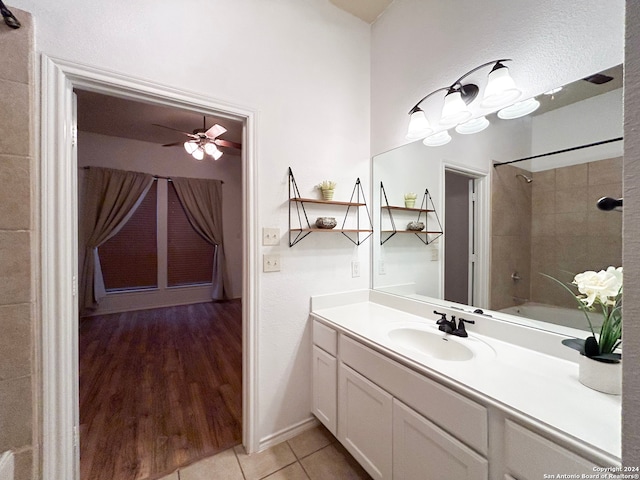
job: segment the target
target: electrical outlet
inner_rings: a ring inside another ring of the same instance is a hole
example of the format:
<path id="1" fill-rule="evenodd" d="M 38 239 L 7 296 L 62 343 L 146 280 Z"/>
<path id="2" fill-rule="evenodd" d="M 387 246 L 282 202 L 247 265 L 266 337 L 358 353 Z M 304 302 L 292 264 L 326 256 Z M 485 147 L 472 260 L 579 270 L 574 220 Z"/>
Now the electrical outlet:
<path id="1" fill-rule="evenodd" d="M 351 262 L 352 276 L 353 278 L 360 277 L 360 262 L 358 261 L 353 261 Z"/>
<path id="2" fill-rule="evenodd" d="M 279 245 L 280 241 L 280 232 L 279 228 L 263 228 L 263 238 L 262 242 L 263 246 L 268 246 Z"/>
<path id="3" fill-rule="evenodd" d="M 381 275 L 386 275 L 385 263 L 381 260 L 379 263 L 378 270 L 378 274 Z"/>
<path id="4" fill-rule="evenodd" d="M 436 248 L 432 248 L 431 253 L 431 261 L 438 261 L 439 259 L 439 250 Z"/>
<path id="5" fill-rule="evenodd" d="M 276 272 L 280 271 L 280 254 L 268 254 L 270 255 L 265 254 L 263 257 L 263 272 Z"/>

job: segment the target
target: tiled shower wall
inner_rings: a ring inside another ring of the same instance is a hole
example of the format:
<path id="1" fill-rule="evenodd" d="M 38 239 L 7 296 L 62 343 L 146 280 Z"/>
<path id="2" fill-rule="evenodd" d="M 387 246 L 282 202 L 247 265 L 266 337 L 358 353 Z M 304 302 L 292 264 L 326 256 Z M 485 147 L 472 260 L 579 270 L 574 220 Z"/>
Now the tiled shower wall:
<path id="1" fill-rule="evenodd" d="M 13 450 L 16 462 L 15 480 L 32 479 L 34 451 L 33 425 L 35 421 L 33 372 L 34 368 L 35 311 L 32 266 L 36 250 L 32 244 L 34 237 L 32 186 L 34 181 L 33 134 L 32 128 L 33 92 L 34 31 L 31 16 L 21 10 L 11 9 L 22 24 L 20 29 L 14 30 L 0 23 L 0 51 L 3 59 L 0 68 L 0 358 L 0 452 Z"/>
<path id="2" fill-rule="evenodd" d="M 532 207 L 531 185 L 524 178 L 515 176 L 521 173 L 531 178 L 531 174 L 527 171 L 511 165 L 505 165 L 492 169 L 492 210 L 490 304 L 491 309 L 498 310 L 522 303 L 520 299 L 529 298 L 531 279 L 531 239 Z M 511 278 L 515 273 L 521 278 L 517 282 Z"/>
<path id="3" fill-rule="evenodd" d="M 614 158 L 533 173 L 506 164 L 494 169 L 492 180 L 491 305 L 492 309 L 497 310 L 522 303 L 526 300 L 547 304 L 576 308 L 576 301 L 566 290 L 540 274 L 544 273 L 570 283 L 575 274 L 587 270 L 600 270 L 610 265 L 621 266 L 622 215 L 618 212 L 604 212 L 597 209 L 596 203 L 599 198 L 606 196 L 617 198 L 622 196 L 622 158 Z M 516 175 L 520 173 L 534 179 L 531 183 Z M 510 276 L 516 272 L 521 279 L 515 282 Z"/>
<path id="4" fill-rule="evenodd" d="M 576 308 L 576 301 L 558 285 L 538 273 L 542 272 L 563 280 L 570 282 L 575 274 L 587 270 L 601 270 L 610 265 L 622 266 L 622 214 L 616 211 L 606 212 L 597 209 L 596 202 L 603 196 L 618 198 L 622 196 L 622 157 L 610 159 L 534 173 L 532 187 L 532 241 L 531 260 L 532 264 L 531 301 Z"/>

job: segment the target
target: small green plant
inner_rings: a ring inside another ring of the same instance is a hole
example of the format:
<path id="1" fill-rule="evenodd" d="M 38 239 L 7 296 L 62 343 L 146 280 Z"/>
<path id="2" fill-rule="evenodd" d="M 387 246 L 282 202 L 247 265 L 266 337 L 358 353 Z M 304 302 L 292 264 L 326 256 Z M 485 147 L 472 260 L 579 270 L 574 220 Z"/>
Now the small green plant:
<path id="1" fill-rule="evenodd" d="M 573 295 L 578 304 L 578 308 L 583 311 L 592 335 L 586 339 L 565 339 L 562 343 L 579 351 L 584 355 L 595 360 L 610 363 L 618 363 L 622 355 L 614 352 L 621 345 L 622 331 L 622 305 L 623 283 L 623 268 L 610 266 L 606 270 L 596 271 L 586 271 L 575 276 L 573 282 L 566 284 L 555 278 L 545 274 L 543 275 L 559 284 Z M 603 322 L 598 336 L 596 333 L 587 312 L 599 311 L 603 314 Z M 573 289 L 578 289 L 577 295 Z"/>
<path id="2" fill-rule="evenodd" d="M 327 180 L 323 180 L 320 184 L 316 185 L 316 188 L 322 190 L 331 190 L 335 188 L 336 184 L 336 182 Z"/>

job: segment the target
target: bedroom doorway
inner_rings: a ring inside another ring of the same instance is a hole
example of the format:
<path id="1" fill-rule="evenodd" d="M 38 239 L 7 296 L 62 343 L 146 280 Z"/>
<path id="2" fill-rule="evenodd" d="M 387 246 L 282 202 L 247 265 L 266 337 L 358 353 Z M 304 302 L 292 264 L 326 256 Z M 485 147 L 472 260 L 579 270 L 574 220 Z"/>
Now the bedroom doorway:
<path id="1" fill-rule="evenodd" d="M 43 427 L 42 462 L 43 476 L 47 478 L 64 478 L 79 480 L 79 453 L 78 330 L 78 231 L 77 162 L 74 155 L 76 139 L 73 121 L 73 89 L 84 90 L 147 103 L 173 107 L 206 115 L 220 115 L 242 121 L 242 238 L 236 241 L 242 249 L 242 443 L 248 452 L 256 451 L 258 442 L 255 425 L 256 386 L 255 331 L 257 284 L 255 268 L 257 255 L 256 196 L 254 179 L 256 166 L 253 143 L 255 118 L 253 111 L 229 105 L 191 93 L 56 59 L 41 55 L 41 86 L 40 205 L 41 213 L 40 236 L 42 247 L 40 284 L 42 297 L 40 308 L 42 331 Z"/>
<path id="2" fill-rule="evenodd" d="M 242 443 L 242 264 L 242 139 L 242 120 L 204 114 L 76 89 L 77 135 L 80 307 L 78 347 L 79 379 L 79 443 L 81 480 L 144 479 L 160 475 Z M 85 309 L 83 265 L 87 253 L 84 248 L 99 232 L 86 232 L 99 222 L 94 212 L 109 211 L 111 216 L 123 205 L 118 202 L 105 207 L 103 198 L 94 196 L 98 179 L 105 179 L 104 191 L 119 178 L 128 176 L 150 184 L 96 253 L 100 266 L 95 285 L 105 285 L 98 306 Z M 196 159 L 184 149 L 205 143 L 215 154 Z M 194 194 L 207 187 L 212 195 L 199 198 L 196 206 L 185 203 L 184 195 Z M 206 227 L 219 227 L 220 245 L 213 245 L 217 239 L 206 237 Z M 205 214 L 200 225 L 188 207 Z M 205 209 L 210 199 L 220 203 L 210 210 Z M 199 136 L 211 128 L 218 136 Z"/>

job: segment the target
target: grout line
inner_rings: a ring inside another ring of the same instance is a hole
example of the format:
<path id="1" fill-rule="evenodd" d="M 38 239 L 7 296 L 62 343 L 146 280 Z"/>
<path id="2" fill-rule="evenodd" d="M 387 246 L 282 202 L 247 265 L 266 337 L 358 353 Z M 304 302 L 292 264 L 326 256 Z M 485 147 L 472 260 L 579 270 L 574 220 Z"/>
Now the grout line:
<path id="1" fill-rule="evenodd" d="M 240 471 L 244 480 L 247 480 L 243 469 L 238 457 L 235 447 L 233 447 L 233 452 L 237 462 L 240 469 Z"/>

